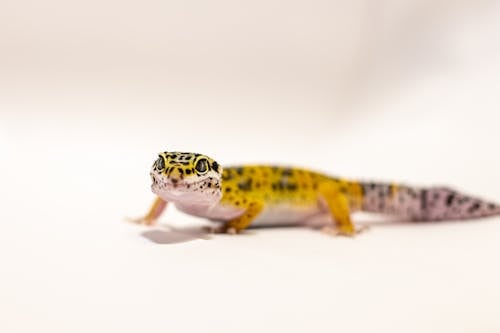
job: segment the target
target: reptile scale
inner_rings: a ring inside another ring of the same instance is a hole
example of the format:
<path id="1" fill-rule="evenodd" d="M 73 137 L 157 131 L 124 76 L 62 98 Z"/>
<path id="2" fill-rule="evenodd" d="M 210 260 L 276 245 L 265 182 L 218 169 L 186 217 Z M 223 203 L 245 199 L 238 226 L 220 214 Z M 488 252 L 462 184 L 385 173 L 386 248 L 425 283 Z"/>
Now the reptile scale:
<path id="1" fill-rule="evenodd" d="M 152 191 L 158 196 L 147 214 L 135 222 L 151 225 L 155 223 L 166 207 L 167 203 L 172 203 L 180 210 L 188 214 L 205 218 L 219 222 L 214 230 L 218 232 L 237 233 L 251 226 L 305 225 L 323 227 L 324 231 L 335 234 L 351 236 L 360 231 L 351 221 L 351 213 L 359 211 L 389 214 L 404 220 L 419 221 L 430 221 L 468 219 L 500 215 L 500 205 L 474 198 L 445 187 L 416 188 L 399 184 L 387 183 L 358 182 L 329 176 L 305 169 L 263 165 L 247 165 L 222 168 L 215 160 L 202 154 L 179 152 L 162 152 L 151 168 Z"/>

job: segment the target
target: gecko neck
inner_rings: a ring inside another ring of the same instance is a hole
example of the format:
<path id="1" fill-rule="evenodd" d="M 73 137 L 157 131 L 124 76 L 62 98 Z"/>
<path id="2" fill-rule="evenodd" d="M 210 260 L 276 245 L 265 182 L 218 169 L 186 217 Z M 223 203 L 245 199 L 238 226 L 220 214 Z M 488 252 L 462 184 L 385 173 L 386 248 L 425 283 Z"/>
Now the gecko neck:
<path id="1" fill-rule="evenodd" d="M 175 206 L 178 210 L 182 211 L 191 215 L 198 216 L 207 216 L 212 209 L 219 203 L 219 201 L 213 202 L 196 202 L 176 201 L 178 202 L 173 202 Z"/>

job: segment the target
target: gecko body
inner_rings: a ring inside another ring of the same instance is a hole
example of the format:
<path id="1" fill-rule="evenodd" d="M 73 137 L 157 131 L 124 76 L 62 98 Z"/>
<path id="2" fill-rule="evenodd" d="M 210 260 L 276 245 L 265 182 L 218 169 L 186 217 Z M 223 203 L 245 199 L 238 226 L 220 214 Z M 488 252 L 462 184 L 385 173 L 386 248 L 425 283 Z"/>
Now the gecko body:
<path id="1" fill-rule="evenodd" d="M 354 235 L 360 230 L 351 222 L 351 213 L 359 211 L 388 214 L 410 221 L 434 221 L 478 218 L 500 214 L 499 205 L 468 196 L 446 187 L 424 187 L 420 188 L 391 183 L 360 182 L 333 177 L 306 169 L 266 165 L 248 165 L 222 168 L 216 161 L 206 155 L 180 152 L 162 152 L 151 168 L 152 191 L 158 196 L 148 213 L 137 221 L 150 225 L 155 223 L 166 207 L 167 203 L 172 203 L 180 210 L 188 214 L 206 218 L 219 223 L 219 231 L 237 233 L 251 226 L 288 225 L 301 225 L 320 226 L 337 234 Z"/>

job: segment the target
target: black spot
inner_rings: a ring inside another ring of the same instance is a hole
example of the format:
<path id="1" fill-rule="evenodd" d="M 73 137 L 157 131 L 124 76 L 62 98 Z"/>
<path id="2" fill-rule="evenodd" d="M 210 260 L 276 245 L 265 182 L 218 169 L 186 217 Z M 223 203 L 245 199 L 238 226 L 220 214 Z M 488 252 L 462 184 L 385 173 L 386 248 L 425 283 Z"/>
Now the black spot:
<path id="1" fill-rule="evenodd" d="M 374 190 L 376 188 L 376 184 L 374 183 L 369 183 L 368 186 L 371 190 Z"/>
<path id="2" fill-rule="evenodd" d="M 243 191 L 250 191 L 252 188 L 252 179 L 250 178 L 246 180 L 246 181 L 238 183 L 238 188 Z"/>
<path id="3" fill-rule="evenodd" d="M 451 206 L 455 197 L 455 194 L 454 193 L 450 193 L 447 197 L 446 200 L 446 204 L 447 206 Z"/>
<path id="4" fill-rule="evenodd" d="M 365 196 L 365 187 L 363 186 L 359 186 L 360 190 L 361 196 Z M 306 187 L 305 185 L 304 187 Z"/>
<path id="5" fill-rule="evenodd" d="M 177 157 L 177 155 L 175 154 L 173 154 L 169 156 L 171 159 L 176 159 Z"/>
<path id="6" fill-rule="evenodd" d="M 186 174 L 188 174 L 188 175 L 192 173 L 190 169 L 186 169 Z"/>
<path id="7" fill-rule="evenodd" d="M 207 186 L 209 187 L 207 188 L 211 188 L 212 187 L 212 183 L 208 182 Z"/>
<path id="8" fill-rule="evenodd" d="M 287 182 L 286 182 L 282 180 L 281 180 L 277 183 L 276 184 L 277 188 L 280 190 L 284 190 L 286 185 L 287 185 Z"/>
<path id="9" fill-rule="evenodd" d="M 496 209 L 496 208 L 495 204 L 489 204 L 488 207 L 491 211 L 492 210 Z"/>
<path id="10" fill-rule="evenodd" d="M 218 163 L 214 161 L 211 166 L 211 167 L 214 171 L 219 172 L 219 165 Z"/>
<path id="11" fill-rule="evenodd" d="M 225 192 L 229 193 L 229 191 L 230 193 L 232 189 L 230 187 L 226 187 L 225 190 Z"/>
<path id="12" fill-rule="evenodd" d="M 182 175 L 184 174 L 184 170 L 182 168 L 178 168 L 178 172 Z"/>
<path id="13" fill-rule="evenodd" d="M 458 202 L 460 206 L 461 205 L 462 205 L 467 202 L 471 200 L 469 197 L 463 197 L 461 198 L 460 198 Z"/>
<path id="14" fill-rule="evenodd" d="M 241 176 L 241 174 L 242 176 L 244 171 L 243 167 L 239 167 L 235 169 L 236 173 Z"/>
<path id="15" fill-rule="evenodd" d="M 283 168 L 282 175 L 283 176 L 292 176 L 293 174 L 293 170 L 290 168 L 285 168 L 284 170 Z"/>
<path id="16" fill-rule="evenodd" d="M 292 183 L 288 183 L 290 184 L 287 184 L 287 190 L 293 191 L 297 190 L 297 186 L 298 188 L 297 184 Z"/>
<path id="17" fill-rule="evenodd" d="M 420 196 L 420 200 L 421 208 L 424 212 L 427 208 L 427 197 L 428 191 L 424 189 L 424 190 L 421 191 Z"/>
<path id="18" fill-rule="evenodd" d="M 469 207 L 468 212 L 469 213 L 473 213 L 478 210 L 481 206 L 481 204 L 476 202 L 477 203 L 475 203 L 471 206 Z"/>
<path id="19" fill-rule="evenodd" d="M 240 204 L 240 201 L 236 201 L 235 204 L 237 206 L 241 205 Z"/>

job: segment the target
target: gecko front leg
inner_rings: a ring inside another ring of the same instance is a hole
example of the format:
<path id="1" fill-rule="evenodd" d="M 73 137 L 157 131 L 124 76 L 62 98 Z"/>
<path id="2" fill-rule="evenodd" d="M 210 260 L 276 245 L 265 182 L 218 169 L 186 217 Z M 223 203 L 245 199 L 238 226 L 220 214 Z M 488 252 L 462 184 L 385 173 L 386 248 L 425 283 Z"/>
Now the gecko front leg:
<path id="1" fill-rule="evenodd" d="M 256 200 L 245 203 L 245 209 L 243 213 L 239 216 L 225 223 L 223 227 L 225 232 L 229 234 L 236 234 L 247 228 L 252 222 L 262 211 L 264 207 L 264 203 L 261 201 Z"/>
<path id="2" fill-rule="evenodd" d="M 131 219 L 129 220 L 134 223 L 147 225 L 150 226 L 154 225 L 157 221 L 159 217 L 163 212 L 167 206 L 167 202 L 162 199 L 159 197 L 157 197 L 151 206 L 148 212 L 145 216 L 139 218 Z"/>

